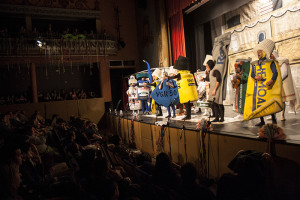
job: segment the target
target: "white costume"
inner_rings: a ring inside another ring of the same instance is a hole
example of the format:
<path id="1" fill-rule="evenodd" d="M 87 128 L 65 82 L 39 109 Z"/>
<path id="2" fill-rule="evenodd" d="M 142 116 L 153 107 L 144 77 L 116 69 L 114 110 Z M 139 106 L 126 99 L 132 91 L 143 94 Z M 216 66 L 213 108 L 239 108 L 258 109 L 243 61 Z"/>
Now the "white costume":
<path id="1" fill-rule="evenodd" d="M 134 76 L 131 76 L 129 80 L 128 79 L 129 87 L 126 93 L 127 93 L 128 97 L 129 105 L 130 110 L 140 110 L 141 108 L 141 103 L 138 99 L 137 101 L 137 88 L 138 87 L 134 86 L 137 82 L 137 81 Z"/>
<path id="2" fill-rule="evenodd" d="M 290 109 L 294 111 L 295 111 L 300 108 L 299 99 L 299 95 L 296 88 L 295 89 L 295 84 L 294 84 L 288 59 L 287 58 L 279 57 L 277 51 L 275 50 L 274 49 L 273 54 L 274 56 L 278 62 L 280 68 L 283 85 L 282 92 L 282 98 L 283 102 L 289 102 Z"/>

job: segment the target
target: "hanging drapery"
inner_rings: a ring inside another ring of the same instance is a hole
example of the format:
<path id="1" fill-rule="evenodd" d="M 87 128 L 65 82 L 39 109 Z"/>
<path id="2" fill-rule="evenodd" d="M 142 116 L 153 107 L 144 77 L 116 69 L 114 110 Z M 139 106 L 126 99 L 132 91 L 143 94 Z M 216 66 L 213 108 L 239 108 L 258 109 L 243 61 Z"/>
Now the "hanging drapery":
<path id="1" fill-rule="evenodd" d="M 182 10 L 189 6 L 193 3 L 197 2 L 201 2 L 201 0 L 167 0 L 168 17 L 168 18 L 172 18 L 171 17 L 179 12 L 182 12 Z"/>
<path id="2" fill-rule="evenodd" d="M 178 59 L 179 55 L 184 56 L 186 56 L 185 43 L 184 31 L 183 20 L 182 12 L 180 10 L 177 14 L 173 15 L 170 19 L 171 38 L 172 48 L 172 59 L 174 64 L 176 59 Z"/>
<path id="3" fill-rule="evenodd" d="M 168 0 L 167 2 L 168 12 L 168 16 L 170 24 L 171 39 L 172 49 L 172 58 L 173 64 L 178 57 L 179 55 L 186 56 L 185 43 L 183 20 L 182 10 L 194 2 L 196 1 L 192 0 Z"/>

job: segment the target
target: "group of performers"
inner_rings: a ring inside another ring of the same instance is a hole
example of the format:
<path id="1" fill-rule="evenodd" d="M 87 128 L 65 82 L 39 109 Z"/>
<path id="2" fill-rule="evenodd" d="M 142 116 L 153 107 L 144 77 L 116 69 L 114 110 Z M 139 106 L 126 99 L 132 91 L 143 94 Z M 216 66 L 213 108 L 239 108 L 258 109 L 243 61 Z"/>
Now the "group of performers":
<path id="1" fill-rule="evenodd" d="M 129 88 L 127 92 L 129 99 L 129 103 L 130 109 L 134 111 L 142 109 L 143 114 L 157 113 L 156 116 L 162 116 L 161 106 L 167 107 L 168 113 L 167 118 L 176 118 L 175 107 L 184 105 L 186 110 L 183 120 L 187 120 L 191 119 L 191 110 L 193 103 L 198 102 L 196 105 L 200 111 L 203 106 L 205 109 L 205 116 L 209 115 L 215 118 L 211 122 L 224 122 L 224 107 L 223 102 L 226 91 L 227 54 L 226 47 L 220 43 L 213 51 L 213 55 L 207 55 L 203 64 L 206 68 L 205 72 L 197 71 L 194 75 L 189 72 L 189 59 L 185 57 L 181 56 L 175 61 L 174 67 L 166 68 L 157 68 L 151 73 L 150 65 L 145 61 L 148 66 L 148 73 L 137 73 L 136 77 L 131 76 L 129 80 Z M 256 126 L 260 126 L 265 125 L 264 116 L 271 115 L 272 123 L 277 124 L 275 114 L 281 111 L 281 120 L 285 120 L 285 102 L 289 101 L 289 105 L 291 109 L 298 109 L 297 100 L 298 95 L 294 85 L 288 59 L 280 57 L 275 49 L 275 44 L 272 40 L 266 39 L 253 48 L 253 53 L 257 56 L 258 60 L 250 63 L 250 59 L 240 59 L 236 61 L 235 66 L 236 73 L 234 75 L 231 82 L 235 92 L 234 110 L 242 116 L 244 120 L 248 120 L 260 117 L 261 121 Z M 150 102 L 150 107 L 147 103 Z"/>

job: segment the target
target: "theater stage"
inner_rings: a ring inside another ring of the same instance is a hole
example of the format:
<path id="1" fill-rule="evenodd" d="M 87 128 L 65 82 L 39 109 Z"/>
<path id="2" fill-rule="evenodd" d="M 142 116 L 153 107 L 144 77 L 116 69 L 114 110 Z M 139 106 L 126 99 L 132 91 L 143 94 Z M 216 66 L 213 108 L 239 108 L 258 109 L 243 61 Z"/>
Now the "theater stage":
<path id="1" fill-rule="evenodd" d="M 238 118 L 236 113 L 233 111 L 232 106 L 225 106 L 225 122 L 213 122 L 212 125 L 213 129 L 212 133 L 217 134 L 221 134 L 248 138 L 257 139 L 257 134 L 260 128 L 254 125 L 260 122 L 260 118 L 247 121 L 242 121 L 242 119 Z M 166 109 L 163 109 L 163 116 L 156 117 L 154 114 L 150 115 L 141 115 L 141 111 L 137 121 L 144 123 L 150 124 L 154 124 L 157 122 L 168 122 L 168 126 L 174 128 L 182 129 L 184 127 L 188 130 L 196 130 L 196 126 L 197 122 L 203 118 L 208 119 L 208 116 L 204 116 L 202 111 L 202 114 L 198 114 L 192 109 L 192 119 L 190 120 L 183 121 L 184 116 L 178 116 L 175 118 L 166 119 L 167 113 Z M 285 122 L 280 120 L 281 116 L 280 113 L 276 113 L 277 118 L 277 122 L 278 126 L 282 128 L 287 136 L 286 143 L 300 145 L 300 113 L 295 114 L 295 113 L 290 112 L 288 106 L 285 114 L 286 118 Z M 127 119 L 132 119 L 132 111 L 123 112 L 123 117 Z M 265 117 L 265 123 L 271 123 L 271 120 L 267 120 L 268 117 Z M 212 121 L 215 118 L 211 118 Z M 204 108 L 201 109 L 204 111 Z M 178 112 L 178 110 L 175 111 Z"/>
<path id="2" fill-rule="evenodd" d="M 161 152 L 168 153 L 173 163 L 181 165 L 187 162 L 193 162 L 199 171 L 206 165 L 208 177 L 217 178 L 224 173 L 231 172 L 227 166 L 229 162 L 233 159 L 238 151 L 243 150 L 253 150 L 267 153 L 270 146 L 266 139 L 261 139 L 257 138 L 259 127 L 254 126 L 260 119 L 255 119 L 249 122 L 242 122 L 233 117 L 237 116 L 232 110 L 232 106 L 225 106 L 225 122 L 212 123 L 213 131 L 203 135 L 196 128 L 197 123 L 203 116 L 192 111 L 192 119 L 187 121 L 182 120 L 183 116 L 176 117 L 175 119 L 166 119 L 167 113 L 163 110 L 163 117 L 157 117 L 154 115 L 139 115 L 139 120 L 132 120 L 132 111 L 123 112 L 123 116 L 107 113 L 108 119 L 107 123 L 111 131 L 121 136 L 122 140 L 125 144 L 134 145 L 138 149 L 149 154 L 154 157 Z M 278 125 L 282 127 L 287 136 L 286 141 L 274 141 L 272 144 L 272 151 L 274 156 L 278 156 L 296 163 L 300 166 L 300 134 L 298 130 L 300 130 L 300 112 L 297 115 L 286 112 L 286 121 L 280 121 L 280 114 L 277 114 Z M 166 127 L 157 126 L 156 123 L 169 122 Z"/>

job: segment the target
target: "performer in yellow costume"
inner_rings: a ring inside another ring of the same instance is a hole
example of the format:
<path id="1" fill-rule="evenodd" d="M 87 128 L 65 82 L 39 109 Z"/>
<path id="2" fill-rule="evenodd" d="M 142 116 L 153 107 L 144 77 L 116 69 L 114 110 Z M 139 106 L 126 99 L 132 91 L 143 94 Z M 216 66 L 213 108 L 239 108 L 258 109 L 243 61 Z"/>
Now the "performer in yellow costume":
<path id="1" fill-rule="evenodd" d="M 275 44 L 271 39 L 266 39 L 260 43 L 253 49 L 253 53 L 258 56 L 258 60 L 251 63 L 250 75 L 248 79 L 248 84 L 246 98 L 244 113 L 244 119 L 247 120 L 255 118 L 260 117 L 261 121 L 260 123 L 256 124 L 256 126 L 261 126 L 265 124 L 263 116 L 270 114 L 272 115 L 272 123 L 277 124 L 276 119 L 274 113 L 278 112 L 282 110 L 282 103 L 281 92 L 282 84 L 280 71 L 278 65 L 276 61 L 268 59 L 274 48 Z"/>
<path id="2" fill-rule="evenodd" d="M 180 102 L 180 103 L 185 105 L 186 111 L 186 115 L 183 119 L 183 120 L 187 120 L 191 119 L 191 102 L 196 101 L 198 100 L 197 91 L 195 81 L 193 74 L 190 73 L 189 68 L 190 62 L 188 58 L 181 56 L 179 56 L 174 65 L 174 69 L 177 69 L 178 71 L 177 75 L 173 76 L 171 76 L 167 79 L 177 79 L 177 84 Z"/>

